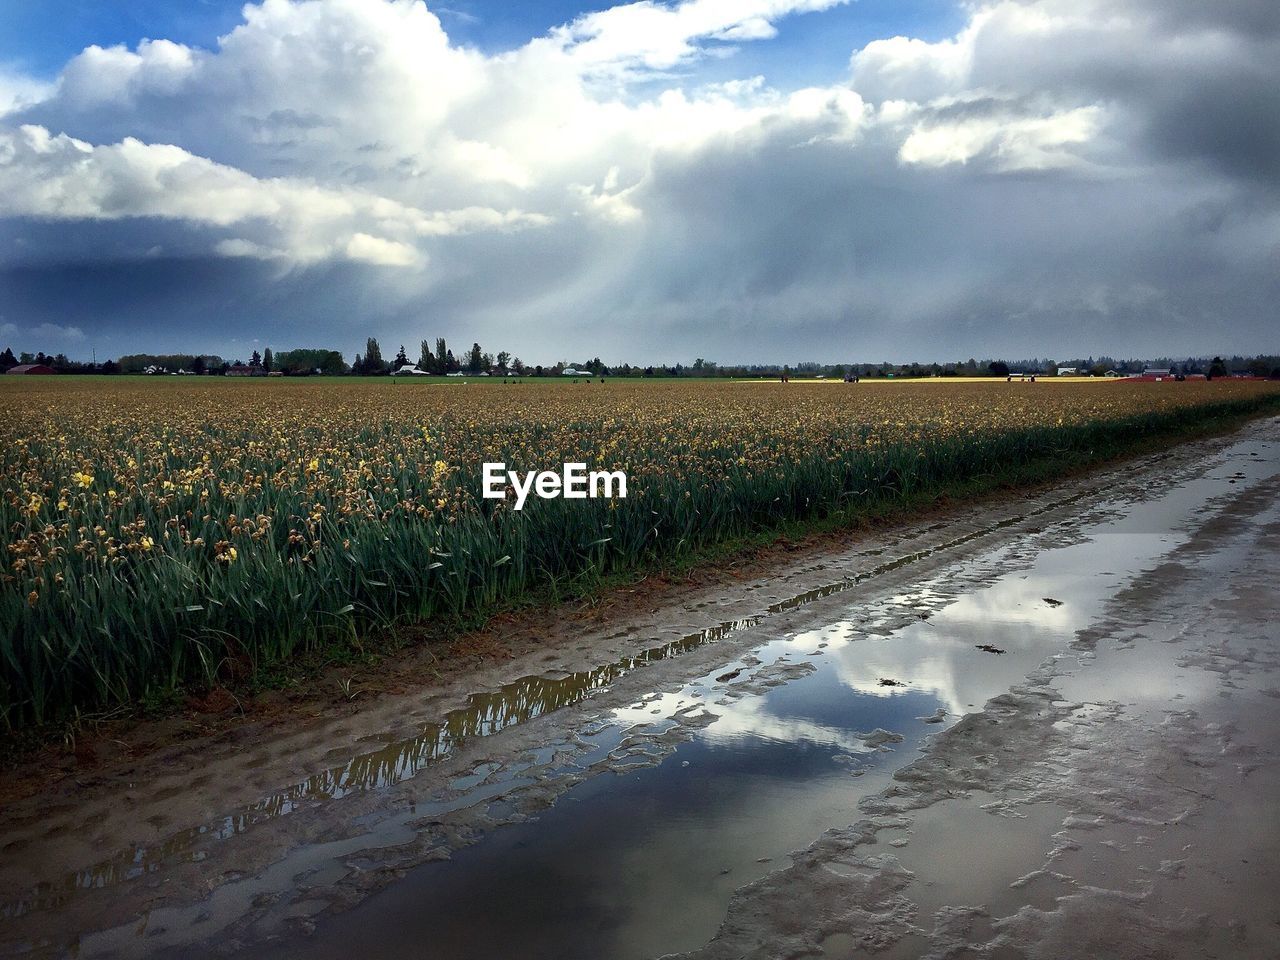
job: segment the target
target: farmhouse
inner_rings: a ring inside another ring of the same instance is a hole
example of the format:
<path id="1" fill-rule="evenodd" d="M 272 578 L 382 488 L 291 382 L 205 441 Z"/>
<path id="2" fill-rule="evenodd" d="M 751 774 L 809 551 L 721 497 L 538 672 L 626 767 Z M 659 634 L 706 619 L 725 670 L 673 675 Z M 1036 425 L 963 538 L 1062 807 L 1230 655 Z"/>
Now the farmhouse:
<path id="1" fill-rule="evenodd" d="M 1137 379 L 1145 381 L 1160 382 L 1167 380 L 1172 380 L 1173 376 L 1170 369 L 1166 368 L 1160 368 L 1146 367 Z"/>
<path id="2" fill-rule="evenodd" d="M 53 375 L 55 372 L 53 368 L 44 364 L 22 364 L 11 368 L 6 372 L 11 375 Z"/>
<path id="3" fill-rule="evenodd" d="M 1057 370 L 1057 376 L 1076 376 L 1079 372 L 1079 368 L 1075 367 L 1059 367 Z"/>
<path id="4" fill-rule="evenodd" d="M 391 373 L 393 376 L 408 375 L 414 375 L 425 376 L 430 375 L 411 364 L 406 364 Z"/>

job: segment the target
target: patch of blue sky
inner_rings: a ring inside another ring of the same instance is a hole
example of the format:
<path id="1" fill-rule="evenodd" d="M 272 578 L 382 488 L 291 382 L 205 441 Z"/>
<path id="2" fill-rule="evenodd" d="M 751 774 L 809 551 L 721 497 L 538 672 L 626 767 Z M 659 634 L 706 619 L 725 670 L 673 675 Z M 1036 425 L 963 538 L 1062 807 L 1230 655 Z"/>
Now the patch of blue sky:
<path id="1" fill-rule="evenodd" d="M 844 76 L 851 53 L 875 39 L 904 34 L 932 41 L 955 33 L 966 15 L 959 0 L 857 0 L 819 13 L 794 14 L 779 20 L 775 39 L 737 44 L 729 56 L 705 58 L 676 70 L 681 85 L 694 86 L 762 75 L 770 85 L 786 90 L 834 82 Z M 35 77 L 52 78 L 67 60 L 91 44 L 136 46 L 142 38 L 163 39 L 206 48 L 216 48 L 217 39 L 242 21 L 243 0 L 130 0 L 121 3 L 98 0 L 0 0 L 0 63 Z M 537 0 L 512 4 L 508 0 L 441 0 L 429 4 L 455 42 L 493 53 L 513 49 L 582 14 L 615 5 L 574 0 Z"/>

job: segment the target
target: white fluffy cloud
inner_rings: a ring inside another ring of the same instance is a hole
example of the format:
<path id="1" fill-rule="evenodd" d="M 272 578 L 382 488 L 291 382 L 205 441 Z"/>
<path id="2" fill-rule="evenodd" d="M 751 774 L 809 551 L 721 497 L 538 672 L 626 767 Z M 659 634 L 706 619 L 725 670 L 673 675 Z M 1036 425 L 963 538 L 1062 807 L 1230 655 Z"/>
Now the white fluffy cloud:
<path id="1" fill-rule="evenodd" d="M 567 53 L 575 65 L 592 72 L 624 73 L 636 69 L 667 69 L 685 63 L 707 50 L 707 43 L 764 40 L 776 36 L 775 21 L 790 14 L 822 11 L 850 0 L 682 0 L 671 7 L 649 0 L 641 0 L 584 15 L 551 33 L 550 42 Z"/>
<path id="2" fill-rule="evenodd" d="M 543 218 L 522 213 L 475 208 L 428 213 L 350 186 L 327 187 L 289 178 L 259 179 L 239 170 L 191 154 L 176 145 L 145 144 L 130 137 L 117 144 L 95 146 L 32 124 L 10 132 L 0 130 L 0 216 L 69 220 L 119 220 L 127 218 L 161 218 L 254 233 L 257 240 L 238 236 L 220 240 L 213 248 L 223 255 L 280 258 L 303 263 L 338 256 L 381 265 L 414 266 L 420 261 L 414 244 L 419 238 L 445 236 L 475 229 L 506 229 L 539 224 Z"/>
<path id="3" fill-rule="evenodd" d="M 1280 13 L 1264 0 L 1225 0 L 1211 10 L 1190 0 L 1002 0 L 972 5 L 964 28 L 942 41 L 889 37 L 850 52 L 849 69 L 824 85 L 789 91 L 761 77 L 701 85 L 696 64 L 749 42 L 773 42 L 791 14 L 817 15 L 844 0 L 646 0 L 587 14 L 517 49 L 493 55 L 458 46 L 422 0 L 263 0 L 211 51 L 160 40 L 82 51 L 50 86 L 0 77 L 0 240 L 0 270 L 35 291 L 42 265 L 152 253 L 177 243 L 184 257 L 326 270 L 343 263 L 371 274 L 344 274 L 341 282 L 385 290 L 388 275 L 398 275 L 396 294 L 365 300 L 364 326 L 410 337 L 412 307 L 483 329 L 527 354 L 539 349 L 533 327 L 604 340 L 591 351 L 707 352 L 725 359 L 775 358 L 779 349 L 825 352 L 837 336 L 850 354 L 884 354 L 925 334 L 938 349 L 1003 352 L 1065 349 L 1069 337 L 1106 334 L 1098 349 L 1134 349 L 1158 333 L 1196 350 L 1195 335 L 1239 332 L 1240 348 L 1266 328 L 1261 306 L 1273 298 L 1280 163 Z M 298 272 L 277 270 L 238 283 L 281 318 L 316 311 L 294 288 Z M 119 242 L 96 252 L 85 248 L 77 223 L 115 231 Z M 319 272 L 304 290 L 323 303 Z"/>

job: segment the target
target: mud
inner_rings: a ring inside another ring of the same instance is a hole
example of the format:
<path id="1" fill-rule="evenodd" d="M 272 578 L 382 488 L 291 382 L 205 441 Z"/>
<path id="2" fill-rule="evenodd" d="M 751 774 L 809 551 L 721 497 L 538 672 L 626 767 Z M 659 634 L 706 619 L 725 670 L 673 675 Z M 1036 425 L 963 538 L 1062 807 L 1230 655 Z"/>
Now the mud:
<path id="1" fill-rule="evenodd" d="M 11 805 L 0 833 L 0 950 L 58 956 L 216 955 L 343 956 L 466 956 L 820 956 L 1129 956 L 1156 943 L 1171 956 L 1248 955 L 1275 934 L 1276 835 L 1267 832 L 1266 790 L 1275 788 L 1277 597 L 1266 574 L 1276 560 L 1280 423 L 1254 423 L 1239 437 L 1198 444 L 941 525 L 929 522 L 702 596 L 481 672 L 471 683 L 394 697 L 266 741 L 208 743 L 87 785 Z M 1219 890 L 1197 894 L 1209 877 L 1230 877 L 1264 903 L 1240 904 Z M 1234 841 L 1255 855 L 1239 866 L 1222 860 Z M 1088 914 L 1097 940 L 1071 935 Z"/>

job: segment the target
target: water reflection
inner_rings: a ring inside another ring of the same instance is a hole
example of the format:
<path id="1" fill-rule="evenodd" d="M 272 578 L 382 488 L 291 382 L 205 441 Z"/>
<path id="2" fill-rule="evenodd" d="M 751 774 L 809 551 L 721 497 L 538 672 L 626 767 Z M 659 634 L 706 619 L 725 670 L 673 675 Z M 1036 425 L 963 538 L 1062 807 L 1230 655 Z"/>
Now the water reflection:
<path id="1" fill-rule="evenodd" d="M 203 846 L 241 834 L 256 825 L 289 814 L 306 804 L 335 800 L 355 793 L 392 786 L 415 776 L 424 766 L 453 754 L 461 743 L 473 738 L 486 737 L 584 699 L 642 665 L 672 658 L 745 627 L 744 621 L 730 621 L 594 669 L 560 676 L 525 676 L 493 691 L 469 695 L 465 706 L 448 713 L 441 724 L 428 724 L 420 736 L 395 742 L 318 773 L 213 822 L 176 833 L 157 844 L 140 845 L 55 883 L 40 884 L 29 897 L 0 906 L 0 917 L 12 918 L 33 910 L 58 906 L 78 890 L 102 888 L 151 873 L 170 863 L 202 860 L 207 854 Z"/>
<path id="2" fill-rule="evenodd" d="M 291 814 L 301 807 L 336 800 L 351 794 L 393 786 L 417 775 L 426 765 L 452 755 L 464 741 L 492 735 L 561 708 L 581 702 L 641 666 L 674 657 L 758 625 L 762 620 L 853 588 L 879 576 L 992 533 L 1024 519 L 1081 499 L 1088 494 L 1076 494 L 879 564 L 863 572 L 770 604 L 762 615 L 727 621 L 591 670 L 559 676 L 532 675 L 520 678 L 494 691 L 470 695 L 465 706 L 448 713 L 442 723 L 427 725 L 417 737 L 396 741 L 319 772 L 214 821 L 177 832 L 157 842 L 137 845 L 55 882 L 40 883 L 27 896 L 0 904 L 0 918 L 15 918 L 39 909 L 56 908 L 81 891 L 100 889 L 151 874 L 170 864 L 205 860 L 210 844 L 243 834 L 257 825 Z"/>

